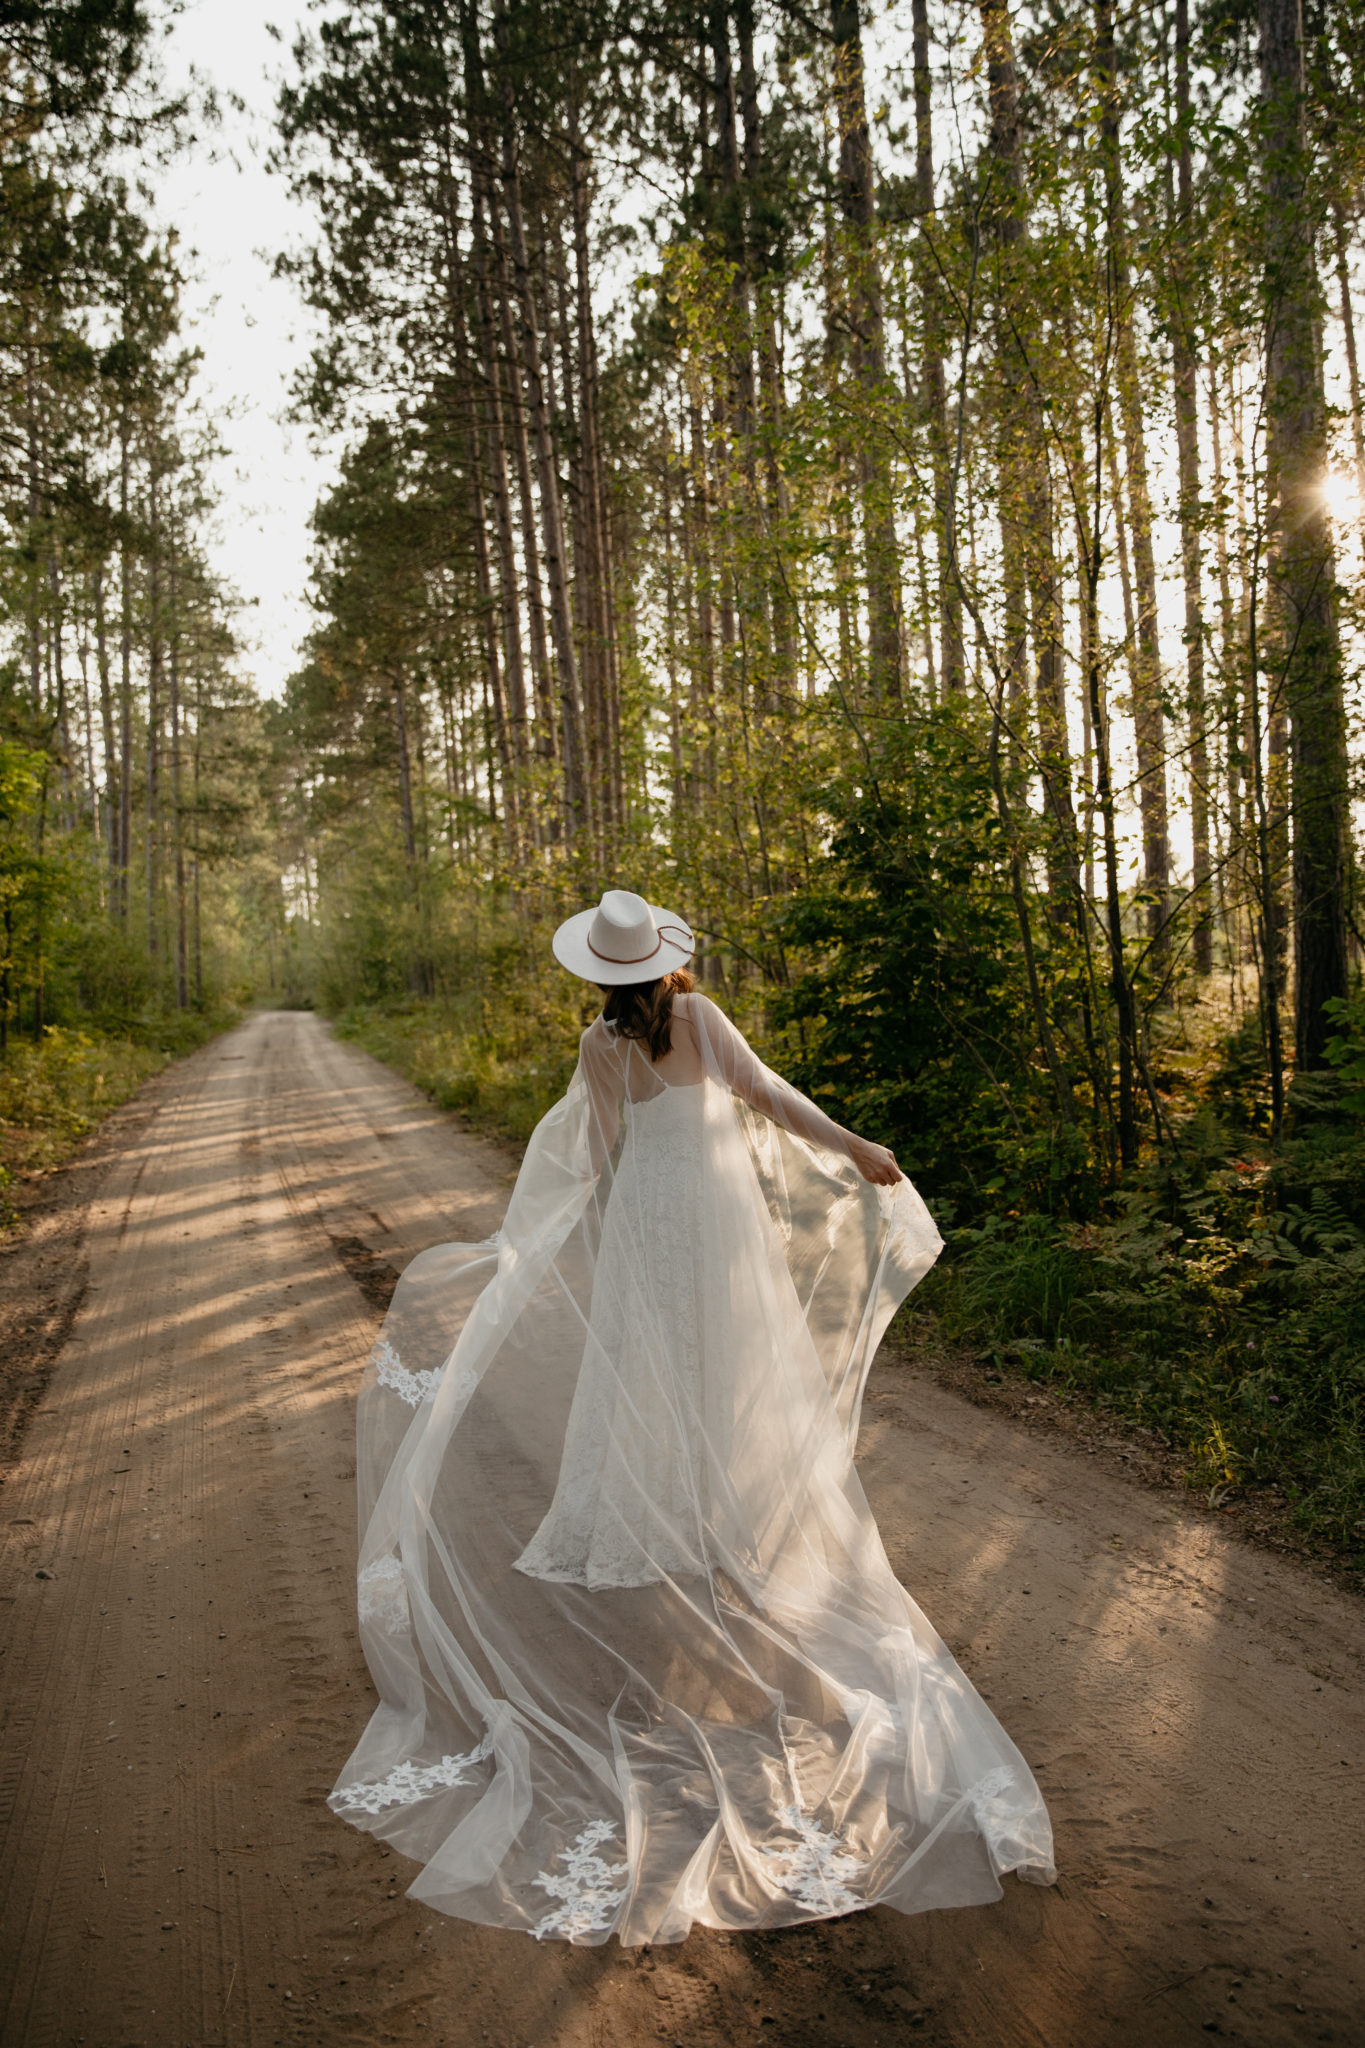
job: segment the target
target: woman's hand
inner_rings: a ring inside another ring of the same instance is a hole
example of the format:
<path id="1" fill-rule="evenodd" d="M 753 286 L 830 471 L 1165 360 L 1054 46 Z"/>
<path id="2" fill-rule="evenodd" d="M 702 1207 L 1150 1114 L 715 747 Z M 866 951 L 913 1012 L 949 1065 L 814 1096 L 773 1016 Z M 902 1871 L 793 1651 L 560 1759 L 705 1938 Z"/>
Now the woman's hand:
<path id="1" fill-rule="evenodd" d="M 905 1178 L 890 1149 L 849 1133 L 849 1149 L 853 1162 L 864 1179 L 875 1185 L 893 1185 Z"/>

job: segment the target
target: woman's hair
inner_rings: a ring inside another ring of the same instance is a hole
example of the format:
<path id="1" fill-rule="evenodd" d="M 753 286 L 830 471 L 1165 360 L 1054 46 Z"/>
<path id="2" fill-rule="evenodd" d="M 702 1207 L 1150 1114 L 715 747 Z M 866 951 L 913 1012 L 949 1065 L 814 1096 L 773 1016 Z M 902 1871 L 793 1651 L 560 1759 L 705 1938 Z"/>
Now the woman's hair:
<path id="1" fill-rule="evenodd" d="M 620 1036 L 645 1043 L 652 1064 L 670 1052 L 673 999 L 676 995 L 690 992 L 695 986 L 694 976 L 685 969 L 679 969 L 652 981 L 604 988 L 605 1002 L 602 1014 L 606 1021 L 614 1023 Z"/>

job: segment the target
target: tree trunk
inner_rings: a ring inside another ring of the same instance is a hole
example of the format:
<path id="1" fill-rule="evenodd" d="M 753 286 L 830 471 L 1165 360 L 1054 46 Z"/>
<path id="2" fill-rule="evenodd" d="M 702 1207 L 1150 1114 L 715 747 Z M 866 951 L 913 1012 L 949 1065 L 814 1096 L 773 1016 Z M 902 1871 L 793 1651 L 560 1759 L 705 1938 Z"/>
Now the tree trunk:
<path id="1" fill-rule="evenodd" d="M 868 620 L 868 679 L 872 697 L 896 698 L 901 693 L 903 660 L 900 575 L 891 462 L 878 416 L 885 382 L 882 289 L 877 241 L 873 166 L 866 105 L 859 0 L 830 0 L 830 25 L 833 48 L 834 90 L 840 146 L 838 192 L 843 221 L 847 319 L 850 334 L 852 370 L 863 395 L 863 417 L 857 424 L 857 463 L 862 501 Z"/>
<path id="2" fill-rule="evenodd" d="M 1362 401 L 1355 326 L 1352 303 L 1346 231 L 1340 204 L 1333 207 L 1333 227 L 1335 270 L 1339 291 L 1344 344 L 1347 362 L 1349 396 L 1358 497 L 1359 515 L 1365 518 L 1365 420 L 1362 416 Z"/>
<path id="3" fill-rule="evenodd" d="M 558 476 L 547 405 L 524 225 L 516 132 L 516 103 L 510 71 L 504 66 L 502 77 L 502 182 L 515 286 L 520 314 L 520 364 L 535 448 L 546 573 L 550 595 L 550 617 L 561 696 L 566 827 L 571 834 L 586 828 L 591 836 L 593 814 L 592 793 L 585 783 L 581 707 Z M 505 41 L 505 17 L 499 9 L 497 30 Z"/>
<path id="4" fill-rule="evenodd" d="M 465 321 L 463 285 L 453 220 L 447 211 L 447 280 L 456 367 L 466 426 L 465 438 L 471 498 L 470 516 L 475 548 L 475 573 L 502 786 L 504 821 L 509 855 L 515 863 L 519 841 L 519 781 L 524 749 L 526 705 L 518 613 L 514 586 L 507 588 L 511 537 L 506 472 L 495 410 L 492 450 L 501 553 L 500 597 L 511 709 L 510 726 L 504 693 L 490 558 L 484 476 L 485 408 L 479 404 L 469 354 Z M 490 386 L 496 406 L 496 385 Z"/>
<path id="5" fill-rule="evenodd" d="M 1248 766 L 1242 743 L 1240 648 L 1233 605 L 1227 530 L 1227 490 L 1223 456 L 1222 417 L 1218 394 L 1219 365 L 1215 362 L 1208 367 L 1209 418 L 1214 468 L 1214 493 L 1216 508 L 1216 554 L 1219 597 L 1219 719 L 1223 735 L 1223 777 L 1226 829 L 1218 893 L 1230 965 L 1236 970 L 1242 958 L 1241 929 L 1237 909 L 1237 885 L 1241 876 L 1241 849 L 1245 823 L 1244 791 Z"/>
<path id="6" fill-rule="evenodd" d="M 518 772 L 525 759 L 528 708 L 521 634 L 512 512 L 507 471 L 500 388 L 487 273 L 487 251 L 481 197 L 476 199 L 473 229 L 475 295 L 484 360 L 481 389 L 476 389 L 477 371 L 471 354 L 465 308 L 465 277 L 459 254 L 453 206 L 447 217 L 449 298 L 457 359 L 469 427 L 467 445 L 484 521 L 479 527 L 483 577 L 491 596 L 491 568 L 487 553 L 486 504 L 483 498 L 484 463 L 492 485 L 499 554 L 498 603 L 502 626 L 502 655 L 506 665 L 511 761 Z"/>
<path id="7" fill-rule="evenodd" d="M 110 903 L 116 909 L 117 886 L 119 813 L 120 809 L 118 756 L 116 752 L 114 706 L 111 678 L 105 595 L 106 559 L 101 555 L 94 568 L 94 605 L 96 652 L 105 776 L 107 848 Z"/>
<path id="8" fill-rule="evenodd" d="M 120 659 L 119 806 L 117 872 L 117 895 L 121 921 L 127 926 L 129 910 L 132 822 L 132 540 L 130 528 L 130 463 L 129 424 L 125 405 L 120 414 L 119 431 L 120 461 L 119 482 L 120 504 Z"/>
<path id="9" fill-rule="evenodd" d="M 536 752 L 550 762 L 559 758 L 558 729 L 551 679 L 525 410 L 518 384 L 512 314 L 512 295 L 504 238 L 493 197 L 475 180 L 475 258 L 488 393 L 490 456 L 496 481 L 505 647 L 521 649 L 520 618 L 514 525 L 505 456 L 506 441 L 509 436 L 516 468 L 533 685 L 537 712 Z M 484 241 L 485 201 L 498 268 L 498 315 L 503 351 L 501 359 L 493 329 L 493 312 Z M 502 401 L 504 362 L 508 381 L 509 402 L 505 415 Z"/>
<path id="10" fill-rule="evenodd" d="M 1179 484 L 1179 507 L 1187 672 L 1192 859 L 1193 956 L 1197 973 L 1211 972 L 1213 930 L 1210 899 L 1209 763 L 1205 695 L 1205 640 L 1201 580 L 1201 518 L 1195 335 L 1194 218 L 1189 61 L 1190 39 L 1188 0 L 1175 0 L 1175 67 L 1178 181 L 1172 242 L 1175 302 L 1172 335 Z"/>
<path id="11" fill-rule="evenodd" d="M 472 250 L 485 372 L 491 465 L 495 488 L 501 564 L 500 588 L 504 625 L 504 647 L 509 659 L 515 728 L 517 702 L 525 703 L 525 686 L 521 666 L 520 608 L 510 495 L 505 461 L 506 433 L 510 433 L 517 472 L 536 721 L 535 751 L 544 762 L 555 762 L 560 754 L 546 636 L 524 406 L 516 378 L 517 355 L 512 329 L 512 291 L 506 249 L 492 183 L 497 122 L 487 94 L 476 12 L 470 0 L 460 0 L 460 38 L 464 63 L 468 155 L 472 190 Z M 498 272 L 498 315 L 509 384 L 509 406 L 504 433 L 501 368 L 495 335 L 488 255 L 490 235 Z"/>
<path id="12" fill-rule="evenodd" d="M 691 695 L 694 788 L 704 793 L 713 790 L 715 782 L 715 720 L 716 672 L 714 587 L 716 576 L 711 527 L 710 488 L 700 409 L 693 403 L 689 407 L 690 496 L 685 501 L 687 552 L 693 565 L 697 618 L 696 648 Z M 698 749 L 701 757 L 699 769 L 695 763 Z"/>
<path id="13" fill-rule="evenodd" d="M 1052 827 L 1048 849 L 1050 887 L 1058 894 L 1078 891 L 1079 881 L 1063 680 L 1063 638 L 1046 423 L 1036 389 L 1037 367 L 1028 358 L 1033 321 L 1026 304 L 1012 302 L 1015 265 L 1009 257 L 1024 241 L 1026 197 L 1021 156 L 1017 77 L 1007 0 L 981 0 L 991 120 L 990 150 L 999 174 L 1000 197 L 992 223 L 1002 254 L 1003 297 L 997 308 L 996 360 L 1001 392 L 999 423 L 1000 512 L 1005 588 L 1006 667 L 1017 714 L 1021 714 L 1027 674 L 1025 598 L 1031 618 L 1036 667 L 1034 691 L 1038 726 L 1038 764 Z M 1022 716 L 1012 718 L 1016 752 Z"/>
<path id="14" fill-rule="evenodd" d="M 1097 450 L 1092 530 L 1084 539 L 1082 597 L 1086 620 L 1084 635 L 1088 664 L 1086 683 L 1095 761 L 1095 803 L 1101 820 L 1106 912 L 1105 927 L 1110 963 L 1110 979 L 1117 1030 L 1119 1077 L 1118 1138 L 1120 1161 L 1125 1170 L 1137 1165 L 1138 1153 L 1134 1071 L 1136 1040 L 1135 1006 L 1124 953 L 1116 819 L 1108 715 L 1102 679 L 1102 644 L 1098 600 L 1101 560 L 1100 528 L 1101 458 Z M 1103 434 L 1102 422 L 1097 422 L 1097 434 Z"/>
<path id="15" fill-rule="evenodd" d="M 947 385 L 943 352 L 945 327 L 942 284 L 929 238 L 936 208 L 935 178 L 933 158 L 930 47 L 927 0 L 912 0 L 912 32 L 916 134 L 916 204 L 920 223 L 915 255 L 923 338 L 921 361 L 934 493 L 938 566 L 938 608 L 941 687 L 946 698 L 959 694 L 966 686 L 961 599 L 950 566 L 953 542 L 949 530 L 954 514 L 952 503 L 952 451 L 948 422 Z"/>
<path id="16" fill-rule="evenodd" d="M 185 851 L 183 830 L 180 644 L 176 558 L 172 550 L 169 581 L 170 629 L 168 640 L 168 668 L 171 753 L 171 816 L 176 914 L 175 951 L 176 1000 L 178 1009 L 184 1011 L 188 1006 L 188 948 Z"/>
<path id="17" fill-rule="evenodd" d="M 204 1005 L 204 989 L 200 883 L 200 806 L 201 752 L 203 725 L 203 696 L 202 681 L 196 678 L 194 737 L 192 756 L 192 838 L 191 861 L 192 889 L 192 943 L 195 1007 L 202 1012 Z"/>
<path id="18" fill-rule="evenodd" d="M 572 106 L 570 136 L 573 152 L 570 187 L 574 259 L 574 296 L 585 555 L 584 567 L 591 598 L 591 618 L 599 704 L 604 728 L 607 814 L 615 826 L 623 824 L 625 803 L 619 754 L 619 683 L 607 515 L 604 455 L 600 410 L 599 371 L 592 303 L 587 162 L 579 137 L 577 110 Z"/>
<path id="19" fill-rule="evenodd" d="M 164 649 L 161 591 L 161 538 L 157 454 L 154 446 L 149 460 L 148 677 L 146 752 L 146 836 L 145 861 L 147 942 L 150 959 L 155 963 L 160 952 L 159 881 L 160 845 L 160 751 Z"/>
<path id="20" fill-rule="evenodd" d="M 1134 661 L 1134 718 L 1143 842 L 1143 881 L 1149 897 L 1147 919 L 1155 981 L 1160 982 L 1169 952 L 1168 933 L 1170 886 L 1169 817 L 1155 563 L 1139 363 L 1132 314 L 1133 299 L 1122 175 L 1119 96 L 1114 35 L 1113 0 L 1095 0 L 1095 72 L 1101 107 L 1101 146 L 1104 165 L 1107 241 L 1116 341 L 1116 382 L 1126 461 L 1136 603 L 1136 645 Z"/>
<path id="21" fill-rule="evenodd" d="M 42 622 L 37 569 L 40 519 L 42 508 L 40 440 L 37 406 L 36 347 L 33 332 L 32 293 L 24 292 L 25 347 L 24 354 L 26 470 L 27 474 L 27 545 L 33 556 L 24 580 L 30 697 L 35 715 L 42 710 Z"/>
<path id="22" fill-rule="evenodd" d="M 797 696 L 797 618 L 782 559 L 790 504 L 780 454 L 786 407 L 777 320 L 782 280 L 773 272 L 759 182 L 763 174 L 762 138 L 754 48 L 753 0 L 737 0 L 733 10 L 739 63 L 739 100 L 743 132 L 743 173 L 746 191 L 746 245 L 758 366 L 756 410 L 764 463 L 764 555 L 768 564 L 767 589 L 772 626 L 772 648 L 775 695 L 789 700 Z"/>
<path id="23" fill-rule="evenodd" d="M 1301 1070 L 1321 1067 L 1331 1026 L 1322 1005 L 1347 993 L 1348 775 L 1342 665 L 1335 606 L 1336 574 L 1330 522 L 1320 486 L 1329 455 L 1319 327 L 1320 298 L 1304 116 L 1303 38 L 1300 0 L 1260 0 L 1260 70 L 1266 215 L 1265 269 L 1267 450 L 1270 527 L 1269 591 L 1272 658 L 1290 723 L 1290 798 L 1292 810 L 1296 1061 Z"/>

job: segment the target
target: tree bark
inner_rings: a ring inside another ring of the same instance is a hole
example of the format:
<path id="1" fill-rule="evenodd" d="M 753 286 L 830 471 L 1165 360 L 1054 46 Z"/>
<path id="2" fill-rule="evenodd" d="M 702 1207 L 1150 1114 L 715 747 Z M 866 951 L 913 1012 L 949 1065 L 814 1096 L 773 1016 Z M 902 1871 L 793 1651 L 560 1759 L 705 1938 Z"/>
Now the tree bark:
<path id="1" fill-rule="evenodd" d="M 797 621 L 783 561 L 790 502 L 780 454 L 786 407 L 778 329 L 781 281 L 772 271 L 772 256 L 763 222 L 761 183 L 764 167 L 754 44 L 753 0 L 737 0 L 733 8 L 739 64 L 739 103 L 742 119 L 747 263 L 752 297 L 754 338 L 758 362 L 756 409 L 764 463 L 765 554 L 768 564 L 767 588 L 772 627 L 772 649 L 776 696 L 792 700 L 797 694 Z"/>
<path id="2" fill-rule="evenodd" d="M 1205 639 L 1201 579 L 1202 513 L 1199 457 L 1195 331 L 1194 222 L 1190 79 L 1190 33 L 1188 0 L 1175 0 L 1175 109 L 1178 132 L 1176 197 L 1173 241 L 1175 302 L 1172 335 L 1179 484 L 1179 509 L 1187 673 L 1188 767 L 1192 828 L 1193 954 L 1196 971 L 1204 976 L 1211 972 L 1213 929 L 1210 896 L 1209 752 L 1206 726 Z"/>
<path id="3" fill-rule="evenodd" d="M 476 225 L 481 236 L 486 198 L 498 271 L 498 315 L 502 346 L 501 359 L 493 333 L 485 264 L 480 286 L 490 398 L 500 437 L 504 431 L 510 438 L 516 470 L 532 672 L 537 708 L 537 751 L 543 759 L 558 760 L 561 750 L 551 675 L 525 405 L 520 383 L 513 319 L 513 291 L 505 240 L 493 195 L 476 191 Z M 506 538 L 510 584 L 503 600 L 519 612 L 514 539 L 509 499 Z M 504 367 L 507 379 L 508 406 L 504 415 L 502 397 Z"/>
<path id="4" fill-rule="evenodd" d="M 470 520 L 474 538 L 476 583 L 502 785 L 504 821 L 509 855 L 515 862 L 519 848 L 520 772 L 524 755 L 526 700 L 513 562 L 510 568 L 511 533 L 505 462 L 495 413 L 494 432 L 484 435 L 488 408 L 480 405 L 470 358 L 465 321 L 463 283 L 453 220 L 447 212 L 447 281 L 457 377 L 465 424 L 464 435 L 471 498 Z M 498 597 L 493 593 L 484 474 L 484 450 L 487 442 L 493 467 L 502 572 Z M 504 651 L 507 664 L 510 719 L 504 693 L 496 613 L 501 608 Z"/>
<path id="5" fill-rule="evenodd" d="M 859 0 L 830 0 L 829 20 L 833 47 L 834 91 L 840 145 L 838 191 L 844 226 L 845 296 L 853 373 L 863 395 L 863 416 L 858 425 L 857 461 L 863 510 L 865 570 L 868 612 L 868 679 L 872 697 L 895 698 L 901 694 L 903 661 L 902 604 L 891 463 L 877 415 L 885 381 L 882 287 L 877 244 L 873 165 L 866 105 Z"/>
<path id="6" fill-rule="evenodd" d="M 1267 453 L 1271 544 L 1269 574 L 1273 661 L 1289 718 L 1294 927 L 1296 1061 L 1301 1070 L 1321 1067 L 1331 1026 L 1322 1005 L 1347 993 L 1348 774 L 1342 664 L 1335 605 L 1336 573 L 1330 522 L 1321 486 L 1328 458 L 1314 220 L 1309 196 L 1300 0 L 1260 0 L 1260 73 L 1266 215 L 1265 268 Z"/>
<path id="7" fill-rule="evenodd" d="M 483 359 L 480 373 L 475 370 L 466 322 L 464 272 L 460 261 L 454 217 L 448 217 L 450 305 L 459 372 L 470 423 L 468 442 L 481 508 L 485 460 L 492 489 L 499 562 L 497 601 L 502 623 L 502 655 L 505 662 L 512 762 L 518 773 L 525 760 L 528 712 L 511 500 L 506 461 L 506 447 L 488 276 L 482 198 L 478 197 L 472 223 L 475 294 Z M 482 577 L 492 582 L 487 556 L 486 524 L 482 526 Z"/>
<path id="8" fill-rule="evenodd" d="M 1365 420 L 1362 415 L 1362 399 L 1355 326 L 1352 303 L 1346 231 L 1340 204 L 1333 206 L 1334 265 L 1340 296 L 1340 309 L 1348 373 L 1348 386 L 1360 517 L 1365 517 Z"/>
<path id="9" fill-rule="evenodd" d="M 1059 894 L 1080 887 L 1063 680 L 1063 634 L 1046 425 L 1036 383 L 1037 367 L 1030 359 L 1032 320 L 1018 259 L 1025 237 L 1026 192 L 1021 152 L 1017 78 L 1007 0 L 981 0 L 991 122 L 990 147 L 1001 191 L 991 222 L 1000 252 L 1001 295 L 996 308 L 995 360 L 1001 389 L 999 422 L 1000 518 L 1004 563 L 1006 651 L 1011 693 L 1020 712 L 1027 683 L 1027 625 L 1030 615 L 1036 665 L 1034 691 L 1038 728 L 1038 763 L 1051 824 L 1048 851 L 1050 887 Z"/>
<path id="10" fill-rule="evenodd" d="M 179 593 L 173 544 L 169 567 L 170 630 L 168 637 L 168 669 L 171 758 L 171 819 L 176 915 L 175 946 L 176 1002 L 181 1012 L 188 1007 L 188 947 L 185 856 L 183 826 L 181 700 Z"/>
<path id="11" fill-rule="evenodd" d="M 148 684 L 146 744 L 146 836 L 145 859 L 147 944 L 150 958 L 155 962 L 159 954 L 160 774 L 161 702 L 164 652 L 161 595 L 161 546 L 158 453 L 154 444 L 149 455 L 148 656 Z"/>
<path id="12" fill-rule="evenodd" d="M 588 568 L 592 588 L 599 698 L 604 716 L 609 816 L 617 827 L 624 822 L 625 802 L 620 751 L 619 663 L 616 639 L 604 451 L 600 407 L 599 369 L 592 301 L 587 162 L 579 134 L 576 106 L 571 109 L 571 142 L 574 150 L 571 183 L 579 419 L 584 490 L 584 529 L 589 551 Z"/>
<path id="13" fill-rule="evenodd" d="M 1116 63 L 1113 0 L 1095 0 L 1095 74 L 1101 105 L 1101 147 L 1104 165 L 1107 243 L 1116 337 L 1116 374 L 1119 413 L 1125 451 L 1136 604 L 1136 645 L 1134 661 L 1134 718 L 1143 842 L 1143 880 L 1148 896 L 1147 921 L 1155 980 L 1160 981 L 1169 952 L 1170 864 L 1165 722 L 1162 701 L 1156 577 L 1140 373 L 1132 314 L 1133 293 L 1122 177 L 1121 112 Z"/>
<path id="14" fill-rule="evenodd" d="M 960 693 L 966 686 L 961 599 L 950 569 L 952 550 L 952 454 L 948 423 L 947 386 L 943 353 L 945 328 L 942 285 L 929 237 L 937 205 L 933 154 L 930 49 L 927 0 L 912 0 L 913 79 L 916 131 L 916 203 L 919 219 L 916 259 L 923 338 L 921 361 L 935 503 L 941 688 L 948 698 Z"/>
<path id="15" fill-rule="evenodd" d="M 516 99 L 510 71 L 504 62 L 502 73 L 502 184 L 515 286 L 520 315 L 520 366 L 534 440 L 546 574 L 549 586 L 551 631 L 554 644 L 562 711 L 562 754 L 566 829 L 571 835 L 584 828 L 592 835 L 593 795 L 585 780 L 581 705 L 558 475 L 548 412 L 524 223 L 516 129 Z M 505 16 L 500 6 L 497 17 L 499 39 L 505 46 Z"/>
<path id="16" fill-rule="evenodd" d="M 119 429 L 120 583 L 119 809 L 118 814 L 117 893 L 120 920 L 128 924 L 132 827 L 132 547 L 130 493 L 131 469 L 130 428 L 125 401 L 120 413 Z"/>
<path id="17" fill-rule="evenodd" d="M 111 680 L 110 657 L 105 595 L 106 558 L 102 555 L 96 563 L 93 575 L 96 652 L 105 776 L 106 801 L 105 805 L 110 902 L 117 909 L 118 838 L 120 805 L 118 755 L 116 750 L 114 704 Z"/>

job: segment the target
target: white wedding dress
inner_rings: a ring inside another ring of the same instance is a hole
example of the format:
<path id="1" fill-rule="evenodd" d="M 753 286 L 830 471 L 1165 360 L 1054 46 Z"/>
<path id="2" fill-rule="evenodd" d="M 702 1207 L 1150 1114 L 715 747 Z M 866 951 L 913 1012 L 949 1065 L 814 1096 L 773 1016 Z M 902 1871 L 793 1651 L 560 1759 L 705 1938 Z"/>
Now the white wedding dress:
<path id="1" fill-rule="evenodd" d="M 500 1234 L 484 1246 L 444 1245 L 417 1258 L 402 1277 L 359 1399 L 360 1628 L 381 1701 L 330 1798 L 334 1810 L 421 1864 L 409 1894 L 454 1915 L 586 1943 L 680 1941 L 695 1922 L 722 1928 L 779 1926 L 886 1902 L 907 1911 L 996 1899 L 1004 1871 L 1045 1883 L 1054 1877 L 1049 1820 L 1029 1768 L 890 1570 L 851 1459 L 863 1384 L 885 1322 L 940 1249 L 933 1223 L 908 1183 L 878 1191 L 856 1174 L 840 1129 L 760 1062 L 714 1004 L 697 994 L 676 999 L 672 1052 L 657 1065 L 600 1019 L 585 1033 L 571 1089 L 534 1133 Z"/>

